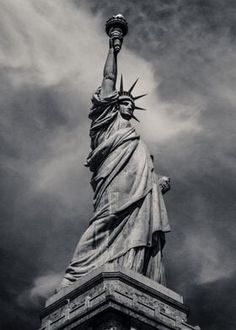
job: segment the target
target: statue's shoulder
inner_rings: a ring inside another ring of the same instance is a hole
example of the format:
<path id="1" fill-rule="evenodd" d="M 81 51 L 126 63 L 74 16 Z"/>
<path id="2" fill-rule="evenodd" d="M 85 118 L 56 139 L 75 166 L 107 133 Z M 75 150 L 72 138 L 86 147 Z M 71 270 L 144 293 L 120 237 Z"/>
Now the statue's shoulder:
<path id="1" fill-rule="evenodd" d="M 93 120 L 95 119 L 103 113 L 108 115 L 108 113 L 113 112 L 115 111 L 109 111 L 113 109 L 116 109 L 118 101 L 119 95 L 117 91 L 118 90 L 115 90 L 109 95 L 105 97 L 102 97 L 101 91 L 101 87 L 98 87 L 98 88 L 92 96 L 91 100 L 92 104 L 89 115 L 89 118 Z"/>

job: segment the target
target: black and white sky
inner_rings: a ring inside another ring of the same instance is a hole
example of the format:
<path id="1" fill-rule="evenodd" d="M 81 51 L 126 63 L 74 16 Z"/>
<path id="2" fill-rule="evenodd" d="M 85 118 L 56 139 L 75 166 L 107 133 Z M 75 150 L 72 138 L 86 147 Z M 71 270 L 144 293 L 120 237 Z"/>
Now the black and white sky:
<path id="1" fill-rule="evenodd" d="M 39 328 L 39 313 L 46 297 L 50 295 L 62 276 L 80 236 L 85 229 L 92 214 L 92 191 L 89 184 L 90 174 L 83 164 L 89 151 L 89 121 L 88 117 L 91 95 L 101 82 L 103 66 L 108 46 L 108 39 L 104 31 L 104 24 L 107 18 L 118 13 L 124 14 L 129 23 L 129 33 L 125 39 L 119 61 L 119 75 L 123 72 L 126 88 L 138 77 L 141 77 L 135 93 L 149 92 L 148 96 L 138 103 L 149 110 L 135 114 L 142 122 L 136 126 L 154 156 L 157 173 L 172 177 L 172 189 L 165 198 L 172 229 L 168 236 L 164 253 L 168 287 L 183 295 L 185 302 L 191 307 L 190 323 L 199 325 L 205 330 L 236 330 L 235 295 L 236 284 L 235 239 L 235 219 L 236 171 L 235 160 L 236 92 L 236 0 L 148 0 L 144 1 L 66 0 L 0 0 L 0 137 L 1 141 L 0 170 L 1 231 L 0 248 L 1 261 L 0 284 L 0 302 L 1 308 L 0 329 L 7 330 L 16 329 L 29 330 Z"/>

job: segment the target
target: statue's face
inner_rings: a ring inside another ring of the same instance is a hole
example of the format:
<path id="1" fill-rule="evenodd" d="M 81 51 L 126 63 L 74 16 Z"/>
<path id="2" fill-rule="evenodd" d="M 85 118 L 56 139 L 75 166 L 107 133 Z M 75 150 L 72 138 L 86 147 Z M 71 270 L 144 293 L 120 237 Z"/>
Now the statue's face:
<path id="1" fill-rule="evenodd" d="M 134 110 L 135 105 L 134 104 L 132 101 L 127 99 L 128 100 L 123 100 L 120 104 L 120 112 L 122 116 L 123 117 L 128 120 L 130 120 L 132 117 Z"/>

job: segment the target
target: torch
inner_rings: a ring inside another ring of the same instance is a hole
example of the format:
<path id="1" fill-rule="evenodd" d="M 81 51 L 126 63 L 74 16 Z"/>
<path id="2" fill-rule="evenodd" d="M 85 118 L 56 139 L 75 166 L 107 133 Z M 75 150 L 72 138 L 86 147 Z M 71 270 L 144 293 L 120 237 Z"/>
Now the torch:
<path id="1" fill-rule="evenodd" d="M 115 52 L 119 52 L 121 48 L 123 40 L 123 37 L 127 34 L 128 30 L 128 24 L 126 20 L 123 15 L 119 14 L 118 14 L 107 20 L 105 27 L 105 30 L 108 36 L 112 39 Z"/>

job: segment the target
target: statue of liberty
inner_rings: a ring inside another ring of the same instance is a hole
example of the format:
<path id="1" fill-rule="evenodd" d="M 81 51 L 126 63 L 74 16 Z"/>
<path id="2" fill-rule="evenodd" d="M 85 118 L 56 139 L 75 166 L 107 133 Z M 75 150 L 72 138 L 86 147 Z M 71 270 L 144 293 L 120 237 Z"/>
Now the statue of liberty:
<path id="1" fill-rule="evenodd" d="M 107 263 L 113 263 L 127 269 L 131 269 L 165 285 L 165 277 L 162 259 L 162 252 L 165 242 L 165 235 L 170 229 L 163 199 L 163 194 L 170 189 L 169 178 L 163 177 L 159 179 L 154 170 L 153 161 L 146 146 L 130 122 L 135 119 L 134 110 L 143 110 L 136 105 L 136 100 L 144 95 L 134 96 L 133 92 L 136 82 L 126 91 L 124 88 L 122 76 L 118 92 L 116 88 L 117 74 L 117 57 L 122 45 L 123 37 L 127 32 L 127 23 L 122 15 L 117 15 L 107 21 L 106 30 L 109 36 L 109 49 L 104 68 L 102 83 L 93 96 L 91 109 L 89 115 L 91 122 L 90 132 L 91 144 L 91 151 L 88 156 L 86 164 L 92 172 L 91 184 L 94 192 L 93 204 L 94 208 L 94 215 L 90 221 L 87 229 L 82 236 L 77 246 L 72 259 L 67 269 L 61 286 L 65 287 L 91 271 Z"/>

